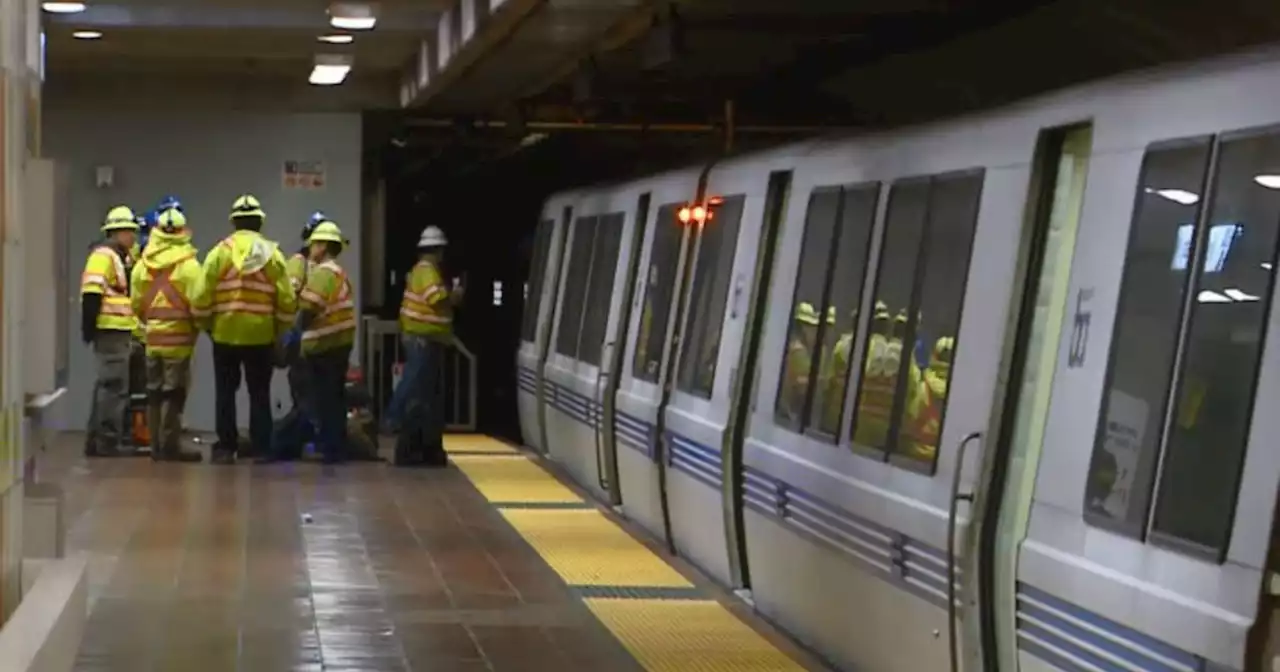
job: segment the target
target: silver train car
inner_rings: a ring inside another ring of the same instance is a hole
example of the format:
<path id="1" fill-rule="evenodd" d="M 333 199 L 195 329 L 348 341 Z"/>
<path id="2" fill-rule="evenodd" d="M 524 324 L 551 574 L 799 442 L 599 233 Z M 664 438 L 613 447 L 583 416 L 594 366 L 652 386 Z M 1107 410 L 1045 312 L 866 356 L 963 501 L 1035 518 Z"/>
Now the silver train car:
<path id="1" fill-rule="evenodd" d="M 1268 50 L 1101 81 L 968 117 L 855 137 L 817 140 L 611 186 L 590 187 L 550 197 L 537 233 L 518 367 L 520 416 L 525 440 L 601 499 L 754 605 L 756 610 L 841 669 L 887 671 L 955 670 L 1178 671 L 1273 669 L 1273 529 L 1280 458 L 1280 368 L 1275 266 L 1280 245 L 1280 51 Z"/>

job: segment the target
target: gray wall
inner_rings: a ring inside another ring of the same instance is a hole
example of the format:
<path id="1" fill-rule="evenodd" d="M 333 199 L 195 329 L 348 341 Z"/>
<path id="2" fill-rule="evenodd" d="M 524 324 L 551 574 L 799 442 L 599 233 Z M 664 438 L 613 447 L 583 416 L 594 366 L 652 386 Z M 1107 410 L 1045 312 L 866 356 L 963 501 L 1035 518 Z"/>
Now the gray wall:
<path id="1" fill-rule="evenodd" d="M 308 114 L 193 108 L 165 111 L 159 103 L 148 106 L 102 106 L 91 100 L 68 98 L 48 101 L 43 123 L 44 154 L 67 164 L 69 170 L 70 228 L 68 253 L 74 309 L 70 325 L 70 382 L 60 426 L 69 429 L 82 428 L 87 418 L 94 369 L 91 354 L 80 342 L 77 293 L 84 260 L 106 209 L 120 203 L 139 209 L 149 208 L 164 194 L 174 193 L 182 199 L 201 255 L 231 231 L 226 217 L 235 196 L 248 191 L 261 199 L 268 216 L 265 234 L 281 243 L 287 255 L 298 245 L 299 228 L 310 213 L 320 208 L 337 221 L 354 244 L 340 259 L 353 278 L 361 278 L 360 260 L 361 166 L 361 119 L 359 113 Z M 192 392 L 187 407 L 187 426 L 201 431 L 214 428 L 214 397 L 211 353 L 207 338 L 202 338 L 194 359 Z M 324 160 L 327 171 L 327 186 L 317 191 L 285 190 L 282 177 L 284 160 Z M 289 395 L 283 372 L 277 372 L 271 392 L 277 416 L 289 410 Z M 115 168 L 113 187 L 97 188 L 94 168 L 105 165 Z M 247 399 L 242 387 L 238 408 L 240 426 L 247 425 Z"/>

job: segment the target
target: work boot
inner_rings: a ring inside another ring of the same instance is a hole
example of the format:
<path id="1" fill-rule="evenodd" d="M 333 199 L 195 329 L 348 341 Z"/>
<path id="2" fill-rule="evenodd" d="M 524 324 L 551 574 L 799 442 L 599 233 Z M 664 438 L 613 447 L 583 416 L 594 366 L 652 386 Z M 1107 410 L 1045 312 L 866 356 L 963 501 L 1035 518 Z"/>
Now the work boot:
<path id="1" fill-rule="evenodd" d="M 203 462 L 203 457 L 201 453 L 197 451 L 183 448 L 180 445 L 166 450 L 153 450 L 152 455 L 152 459 L 157 462 L 198 463 Z"/>
<path id="2" fill-rule="evenodd" d="M 220 444 L 215 444 L 211 453 L 211 460 L 212 464 L 227 465 L 235 464 L 236 460 L 235 450 L 224 447 Z"/>

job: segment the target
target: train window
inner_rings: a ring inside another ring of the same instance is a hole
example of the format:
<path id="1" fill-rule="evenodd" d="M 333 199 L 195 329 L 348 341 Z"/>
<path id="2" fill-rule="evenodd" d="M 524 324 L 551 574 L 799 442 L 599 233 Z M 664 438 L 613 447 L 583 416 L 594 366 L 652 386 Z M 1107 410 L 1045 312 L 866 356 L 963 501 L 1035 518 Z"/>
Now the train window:
<path id="1" fill-rule="evenodd" d="M 896 181 L 890 193 L 885 236 L 878 267 L 871 320 L 853 426 L 854 444 L 885 452 L 912 469 L 933 471 L 949 388 L 950 365 L 955 350 L 984 175 L 981 170 Z"/>
<path id="2" fill-rule="evenodd" d="M 570 241 L 569 262 L 565 279 L 556 343 L 556 353 L 576 359 L 587 284 L 591 268 L 591 259 L 596 231 L 596 217 L 582 217 L 575 220 Z"/>
<path id="3" fill-rule="evenodd" d="M 536 339 L 538 315 L 554 224 L 552 220 L 543 220 L 536 228 L 534 243 L 529 269 L 529 281 L 526 285 L 526 298 L 522 323 L 522 339 L 531 343 Z"/>
<path id="4" fill-rule="evenodd" d="M 892 445 L 894 454 L 933 470 L 949 389 L 950 368 L 956 346 L 982 187 L 982 175 L 977 172 L 934 179 L 931 185 L 925 239 L 916 278 L 915 320 L 911 322 L 902 352 L 908 368 L 906 379 L 912 387 L 898 393 L 901 398 L 897 419 L 898 441 Z M 912 344 L 908 353 L 906 343 Z"/>
<path id="5" fill-rule="evenodd" d="M 647 272 L 644 281 L 644 302 L 641 314 L 633 361 L 633 376 L 638 379 L 657 383 L 669 321 L 671 301 L 678 271 L 679 255 L 684 229 L 676 224 L 678 211 L 683 203 L 673 203 L 662 206 L 658 211 Z"/>
<path id="6" fill-rule="evenodd" d="M 1117 313 L 1100 408 L 1100 418 L 1089 467 L 1084 506 L 1087 521 L 1141 537 L 1149 505 L 1166 407 L 1171 387 L 1176 345 L 1188 283 L 1186 269 L 1210 151 L 1209 138 L 1151 148 L 1144 157 L 1119 293 Z"/>
<path id="7" fill-rule="evenodd" d="M 875 300 L 863 358 L 863 366 L 853 421 L 853 441 L 861 446 L 883 451 L 890 447 L 890 428 L 895 396 L 904 359 L 902 343 L 906 332 L 907 311 L 911 302 L 929 200 L 929 182 L 926 177 L 897 181 L 891 188 L 874 293 Z"/>
<path id="8" fill-rule="evenodd" d="M 1221 557 L 1228 545 L 1247 443 L 1273 285 L 1273 272 L 1280 235 L 1280 180 L 1274 176 L 1280 163 L 1280 132 L 1221 138 L 1206 221 L 1200 226 L 1204 262 L 1194 265 L 1196 301 L 1191 304 L 1178 376 L 1177 396 L 1168 432 L 1152 522 L 1152 535 L 1166 536 Z"/>
<path id="9" fill-rule="evenodd" d="M 814 190 L 809 199 L 801 248 L 797 279 L 792 301 L 786 349 L 784 353 L 775 410 L 779 424 L 800 432 L 814 366 L 812 354 L 819 346 L 819 329 L 821 313 L 825 310 L 824 295 L 840 204 L 840 187 L 823 187 Z"/>
<path id="10" fill-rule="evenodd" d="M 832 250 L 832 263 L 827 275 L 827 301 L 823 312 L 826 317 L 820 353 L 819 374 L 810 410 L 809 426 L 817 428 L 819 433 L 834 438 L 838 437 L 857 319 L 867 262 L 870 235 L 874 222 L 879 191 L 879 184 L 847 188 L 842 191 L 837 241 Z"/>
<path id="11" fill-rule="evenodd" d="M 613 213 L 599 217 L 595 239 L 591 270 L 588 280 L 581 336 L 578 349 L 578 360 L 599 366 L 611 306 L 625 213 Z"/>
<path id="12" fill-rule="evenodd" d="M 739 226 L 745 202 L 744 195 L 727 196 L 721 205 L 714 209 L 714 218 L 707 222 L 701 232 L 690 291 L 685 338 L 679 365 L 678 388 L 685 392 L 706 398 L 711 397 L 723 323 L 729 296 L 729 288 L 736 250 Z"/>

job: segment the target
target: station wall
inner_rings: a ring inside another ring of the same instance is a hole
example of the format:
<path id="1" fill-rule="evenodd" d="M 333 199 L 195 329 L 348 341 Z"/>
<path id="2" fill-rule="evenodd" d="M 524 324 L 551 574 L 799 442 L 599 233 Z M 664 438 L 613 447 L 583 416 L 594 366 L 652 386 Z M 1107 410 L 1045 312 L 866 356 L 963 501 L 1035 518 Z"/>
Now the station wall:
<path id="1" fill-rule="evenodd" d="M 361 116 L 357 113 L 302 113 L 238 110 L 229 105 L 170 110 L 156 104 L 102 105 L 100 101 L 58 96 L 46 102 L 44 118 L 44 154 L 67 165 L 70 224 L 68 258 L 73 307 L 69 321 L 69 386 L 56 426 L 66 429 L 82 429 L 87 419 L 94 371 L 92 352 L 81 343 L 78 307 L 79 275 L 104 213 L 112 206 L 123 203 L 137 209 L 150 208 L 162 195 L 175 194 L 182 200 L 194 233 L 194 242 L 202 254 L 232 230 L 226 219 L 233 200 L 246 191 L 259 197 L 268 216 L 264 234 L 280 243 L 287 256 L 297 249 L 300 226 L 312 211 L 322 209 L 340 224 L 353 243 L 340 260 L 354 279 L 361 278 L 360 260 L 361 172 Z M 211 348 L 207 338 L 202 338 L 193 362 L 193 386 L 187 406 L 186 427 L 211 432 L 214 426 L 214 392 Z M 285 161 L 323 161 L 325 184 L 319 189 L 290 188 L 285 185 Z M 282 370 L 273 381 L 272 402 L 277 418 L 290 408 L 287 384 Z M 97 167 L 109 165 L 114 173 L 112 187 L 97 187 Z M 239 424 L 247 427 L 247 398 L 242 388 L 238 404 Z"/>

